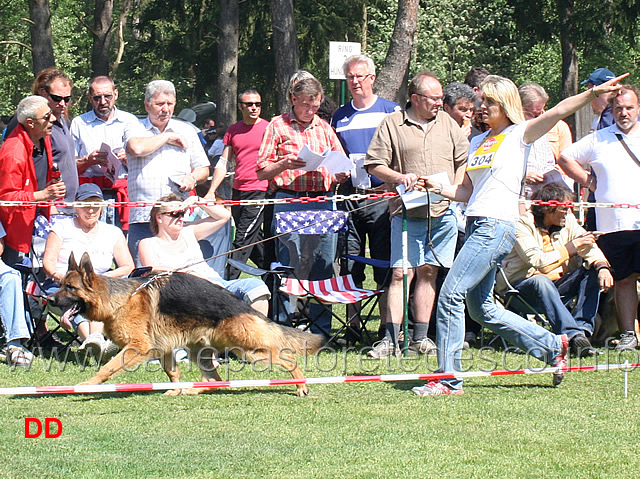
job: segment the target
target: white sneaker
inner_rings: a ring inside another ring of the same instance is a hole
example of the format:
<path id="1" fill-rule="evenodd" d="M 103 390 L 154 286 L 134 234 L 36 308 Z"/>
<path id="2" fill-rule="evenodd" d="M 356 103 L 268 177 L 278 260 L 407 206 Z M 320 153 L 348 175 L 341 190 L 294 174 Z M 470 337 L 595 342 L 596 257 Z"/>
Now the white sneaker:
<path id="1" fill-rule="evenodd" d="M 102 354 L 103 349 L 105 340 L 103 335 L 100 333 L 92 333 L 86 338 L 82 344 L 78 349 L 78 351 L 84 351 L 88 354 L 90 354 L 97 358 Z"/>

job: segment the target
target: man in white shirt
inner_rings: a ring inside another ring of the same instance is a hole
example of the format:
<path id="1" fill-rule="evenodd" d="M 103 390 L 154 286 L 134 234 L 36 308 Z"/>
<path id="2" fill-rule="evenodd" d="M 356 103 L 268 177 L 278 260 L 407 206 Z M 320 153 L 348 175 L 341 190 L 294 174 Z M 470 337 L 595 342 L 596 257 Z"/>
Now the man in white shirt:
<path id="1" fill-rule="evenodd" d="M 126 154 L 123 140 L 125 127 L 129 124 L 137 124 L 138 120 L 134 115 L 116 108 L 115 104 L 118 98 L 118 92 L 112 79 L 106 76 L 98 76 L 90 80 L 88 88 L 88 99 L 93 109 L 74 118 L 71 123 L 70 132 L 75 144 L 76 160 L 80 183 L 94 183 L 100 186 L 106 200 L 128 201 L 127 182 Z M 112 208 L 106 210 L 106 219 L 108 223 L 119 225 L 124 231 L 128 230 L 128 219 L 129 207 L 117 208 L 117 216 Z M 106 177 L 102 167 L 107 165 L 107 151 L 100 151 L 103 143 L 109 146 L 112 151 L 122 163 L 119 171 L 115 171 L 112 179 Z"/>
<path id="2" fill-rule="evenodd" d="M 638 190 L 640 181 L 640 125 L 637 118 L 640 111 L 638 89 L 630 85 L 623 85 L 621 89 L 614 93 L 610 101 L 615 123 L 610 126 L 591 133 L 562 152 L 558 163 L 566 174 L 595 193 L 596 202 L 637 205 L 640 201 Z M 618 350 L 637 348 L 638 342 L 634 328 L 638 304 L 636 286 L 640 269 L 640 211 L 636 208 L 617 208 L 600 208 L 596 214 L 597 229 L 601 234 L 598 243 L 611 265 L 615 286 L 615 295 L 621 339 Z M 589 165 L 595 175 L 586 172 L 583 167 Z"/>
<path id="3" fill-rule="evenodd" d="M 159 198 L 172 192 L 186 197 L 199 183 L 207 180 L 209 169 L 209 162 L 194 128 L 187 123 L 172 119 L 176 101 L 176 93 L 174 85 L 168 80 L 155 80 L 148 84 L 145 91 L 145 108 L 149 116 L 134 126 L 129 125 L 125 130 L 124 141 L 128 161 L 129 175 L 129 197 L 132 202 L 154 202 Z M 149 226 L 149 215 L 151 206 L 133 208 L 129 217 L 130 226 L 128 239 L 129 247 L 138 266 L 137 244 L 141 239 L 153 236 Z"/>

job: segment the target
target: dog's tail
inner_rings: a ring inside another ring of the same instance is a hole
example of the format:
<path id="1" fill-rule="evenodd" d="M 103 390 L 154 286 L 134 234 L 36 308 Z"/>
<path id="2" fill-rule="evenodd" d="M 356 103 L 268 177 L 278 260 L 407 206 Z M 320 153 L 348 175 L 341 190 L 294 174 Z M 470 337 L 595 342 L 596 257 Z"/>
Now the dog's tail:
<path id="1" fill-rule="evenodd" d="M 304 355 L 308 355 L 313 354 L 319 350 L 325 343 L 325 338 L 321 335 L 315 334 L 292 327 L 282 325 L 276 322 L 268 321 L 265 325 L 274 347 L 279 350 L 287 349 L 295 351 L 295 354 Z"/>

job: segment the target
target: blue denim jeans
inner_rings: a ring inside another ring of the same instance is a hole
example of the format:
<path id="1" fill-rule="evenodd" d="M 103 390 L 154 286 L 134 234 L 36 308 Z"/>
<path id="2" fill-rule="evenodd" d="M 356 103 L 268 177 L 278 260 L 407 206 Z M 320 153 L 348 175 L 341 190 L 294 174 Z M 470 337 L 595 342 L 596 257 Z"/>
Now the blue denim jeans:
<path id="1" fill-rule="evenodd" d="M 144 223 L 130 223 L 128 237 L 127 235 L 128 246 L 136 267 L 142 266 L 140 263 L 138 255 L 138 244 L 143 239 L 153 237 L 150 227 L 150 222 Z"/>
<path id="2" fill-rule="evenodd" d="M 515 242 L 515 223 L 484 217 L 471 217 L 467 219 L 466 240 L 446 277 L 438 299 L 436 344 L 438 348 L 438 359 L 439 371 L 446 372 L 461 371 L 461 352 L 463 348 L 464 332 L 464 303 L 466 298 L 467 308 L 472 319 L 533 356 L 549 364 L 561 351 L 562 345 L 560 337 L 512 312 L 506 310 L 492 299 L 497 266 L 511 250 Z M 446 381 L 451 388 L 462 388 L 462 379 Z"/>
<path id="3" fill-rule="evenodd" d="M 535 275 L 520 281 L 514 285 L 523 297 L 535 308 L 544 313 L 556 334 L 566 334 L 570 339 L 579 334 L 592 335 L 594 328 L 594 319 L 597 312 L 599 301 L 599 292 L 598 273 L 593 269 L 588 270 L 581 267 L 555 281 L 541 274 Z M 577 298 L 573 314 L 566 308 L 565 303 L 573 298 Z M 517 298 L 511 303 L 519 311 L 527 311 L 518 305 Z"/>
<path id="4" fill-rule="evenodd" d="M 28 339 L 31 335 L 27 323 L 27 319 L 24 306 L 24 300 L 22 288 L 22 280 L 19 272 L 0 261 L 0 317 L 5 334 L 7 342 L 22 339 Z"/>

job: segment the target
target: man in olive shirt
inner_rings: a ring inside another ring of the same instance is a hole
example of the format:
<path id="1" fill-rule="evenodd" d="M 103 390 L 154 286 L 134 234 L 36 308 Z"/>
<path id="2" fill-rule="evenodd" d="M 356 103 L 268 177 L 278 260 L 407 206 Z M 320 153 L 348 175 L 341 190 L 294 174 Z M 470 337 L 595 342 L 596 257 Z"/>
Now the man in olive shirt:
<path id="1" fill-rule="evenodd" d="M 392 190 L 401 183 L 409 189 L 419 177 L 446 173 L 451 183 L 464 176 L 464 165 L 468 152 L 468 141 L 458 124 L 448 115 L 441 110 L 443 102 L 443 89 L 436 77 L 428 72 L 422 72 L 412 79 L 408 90 L 409 100 L 404 111 L 395 112 L 387 116 L 380 124 L 370 144 L 364 164 L 369 172 L 389 184 Z M 435 345 L 426 336 L 435 298 L 437 273 L 440 264 L 447 268 L 452 265 L 457 235 L 456 213 L 449 207 L 449 201 L 444 199 L 431 205 L 431 211 L 425 206 L 409 210 L 407 225 L 409 241 L 409 282 L 415 277 L 414 315 L 415 319 L 413 337 L 409 344 L 419 353 L 428 353 L 435 350 Z M 388 295 L 388 320 L 385 329 L 385 336 L 368 355 L 377 358 L 384 358 L 399 353 L 398 337 L 403 314 L 402 227 L 401 200 L 397 198 L 390 201 L 391 225 L 391 262 L 393 273 Z"/>

